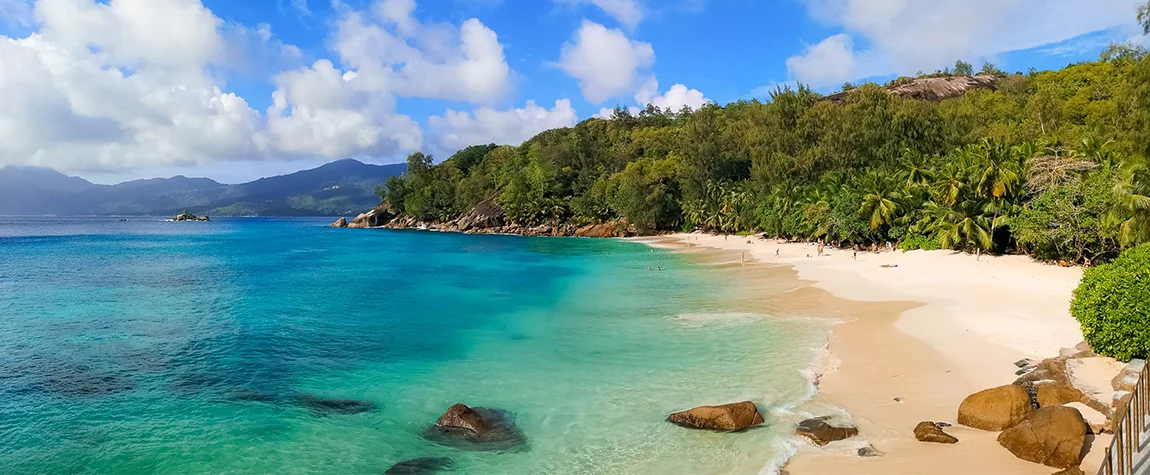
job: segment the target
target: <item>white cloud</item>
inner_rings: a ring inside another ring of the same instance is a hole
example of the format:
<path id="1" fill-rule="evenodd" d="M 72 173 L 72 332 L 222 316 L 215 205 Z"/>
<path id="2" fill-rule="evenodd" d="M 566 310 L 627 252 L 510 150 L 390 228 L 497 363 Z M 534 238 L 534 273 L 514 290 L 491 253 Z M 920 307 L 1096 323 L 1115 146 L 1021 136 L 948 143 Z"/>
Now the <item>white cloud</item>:
<path id="1" fill-rule="evenodd" d="M 548 129 L 573 126 L 576 122 L 577 116 L 568 99 L 556 100 L 552 109 L 539 106 L 533 101 L 527 101 L 526 107 L 501 111 L 485 108 L 476 109 L 473 114 L 448 109 L 443 116 L 431 116 L 428 120 L 429 129 L 437 136 L 439 146 L 443 152 L 448 154 L 470 145 L 491 143 L 517 145 L 538 133 Z"/>
<path id="2" fill-rule="evenodd" d="M 815 45 L 808 47 L 802 56 L 791 56 L 786 61 L 788 73 L 806 83 L 821 86 L 829 85 L 842 82 L 855 77 L 859 73 L 851 36 L 846 34 L 839 34 L 830 37 Z"/>
<path id="3" fill-rule="evenodd" d="M 372 14 L 351 10 L 345 11 L 331 40 L 332 46 L 345 64 L 383 87 L 401 96 L 466 101 L 488 104 L 500 101 L 510 89 L 513 74 L 507 63 L 496 33 L 476 19 L 469 19 L 458 27 L 438 24 L 423 24 L 411 16 L 415 7 L 413 0 L 382 0 L 375 4 Z"/>
<path id="4" fill-rule="evenodd" d="M 273 93 L 273 104 L 267 112 L 268 124 L 267 131 L 257 136 L 257 143 L 261 149 L 273 149 L 289 153 L 324 156 L 331 158 L 358 155 L 382 156 L 417 149 L 422 142 L 422 134 L 418 124 L 406 116 L 395 113 L 395 99 L 379 90 L 356 74 L 338 70 L 328 60 L 319 60 L 312 67 L 280 74 L 275 80 L 278 89 Z"/>
<path id="5" fill-rule="evenodd" d="M 819 86 L 830 85 L 869 76 L 888 74 L 909 74 L 919 70 L 929 71 L 951 65 L 959 58 L 974 62 L 1006 52 L 1029 49 L 1051 44 L 1081 35 L 1133 23 L 1136 0 L 939 0 L 927 2 L 900 0 L 805 0 L 809 11 L 813 17 L 831 25 L 841 27 L 845 33 L 825 39 L 802 55 L 793 57 L 788 62 L 789 74 L 793 79 Z M 854 44 L 863 39 L 868 49 L 855 51 Z"/>
<path id="6" fill-rule="evenodd" d="M 266 116 L 251 108 L 243 97 L 221 90 L 226 71 L 247 68 L 260 75 L 266 69 L 300 62 L 300 49 L 276 40 L 269 25 L 250 27 L 223 22 L 196 0 L 112 0 L 106 4 L 90 0 L 41 0 L 34 11 L 41 30 L 21 40 L 0 35 L 0 163 L 52 166 L 65 171 L 117 172 L 202 165 L 220 161 L 293 160 L 355 156 L 390 156 L 419 148 L 423 140 L 419 124 L 395 111 L 395 95 L 388 82 L 341 70 L 325 60 L 275 76 L 276 89 Z"/>
<path id="7" fill-rule="evenodd" d="M 109 170 L 165 164 L 196 163 L 210 160 L 251 158 L 256 152 L 251 136 L 261 125 L 260 115 L 242 98 L 222 91 L 205 71 L 207 65 L 223 60 L 224 47 L 219 31 L 222 22 L 196 2 L 184 0 L 114 0 L 106 4 L 85 0 L 41 0 L 34 10 L 42 31 L 21 39 L 0 36 L 0 111 L 0 163 L 47 165 L 69 170 Z"/>
<path id="8" fill-rule="evenodd" d="M 337 19 L 328 43 L 338 58 L 300 67 L 302 51 L 277 39 L 268 24 L 251 27 L 222 21 L 196 0 L 39 0 L 33 13 L 40 31 L 20 39 L 0 37 L 0 164 L 30 164 L 56 167 L 64 171 L 115 174 L 130 170 L 166 170 L 224 162 L 253 163 L 260 160 L 307 161 L 348 157 L 394 157 L 417 149 L 424 144 L 421 125 L 396 110 L 397 97 L 417 97 L 492 103 L 506 95 L 513 77 L 496 34 L 475 18 L 458 25 L 422 23 L 413 16 L 417 8 L 412 0 L 378 0 L 367 10 L 356 10 L 336 1 Z M 437 122 L 458 139 L 512 140 L 551 127 L 569 124 L 575 114 L 565 99 L 550 110 L 529 103 L 526 108 L 500 112 L 481 107 L 472 114 L 450 111 Z M 251 108 L 244 98 L 223 90 L 225 77 L 239 73 L 265 78 L 274 73 L 272 103 L 263 114 Z M 8 12 L 13 0 L 0 0 Z M 293 7 L 306 7 L 306 2 L 294 1 Z"/>
<path id="9" fill-rule="evenodd" d="M 299 15 L 304 16 L 311 16 L 311 11 L 306 0 L 290 0 L 290 5 L 292 9 L 296 11 Z"/>
<path id="10" fill-rule="evenodd" d="M 92 45 L 96 47 L 103 60 L 113 66 L 132 67 L 140 66 L 197 69 L 218 58 L 225 49 L 217 28 L 223 23 L 197 0 L 114 0 L 107 4 L 86 0 L 40 0 L 35 7 L 36 17 L 42 24 L 41 34 L 48 40 L 69 50 L 79 50 Z"/>
<path id="11" fill-rule="evenodd" d="M 640 106 L 653 105 L 661 109 L 678 112 L 685 106 L 695 111 L 710 101 L 698 89 L 688 89 L 684 84 L 675 84 L 665 93 L 661 95 L 658 92 L 658 81 L 652 76 L 635 95 L 635 99 Z"/>
<path id="12" fill-rule="evenodd" d="M 570 42 L 563 44 L 558 67 L 579 81 L 584 98 L 594 104 L 599 104 L 612 97 L 617 97 L 634 91 L 641 81 L 642 77 L 654 62 L 655 56 L 651 44 L 631 40 L 620 30 L 607 28 L 594 22 L 584 21 Z"/>
<path id="13" fill-rule="evenodd" d="M 634 29 L 644 18 L 643 8 L 640 4 L 638 0 L 553 0 L 559 3 L 574 4 L 587 3 L 595 5 L 614 18 L 621 24 Z"/>

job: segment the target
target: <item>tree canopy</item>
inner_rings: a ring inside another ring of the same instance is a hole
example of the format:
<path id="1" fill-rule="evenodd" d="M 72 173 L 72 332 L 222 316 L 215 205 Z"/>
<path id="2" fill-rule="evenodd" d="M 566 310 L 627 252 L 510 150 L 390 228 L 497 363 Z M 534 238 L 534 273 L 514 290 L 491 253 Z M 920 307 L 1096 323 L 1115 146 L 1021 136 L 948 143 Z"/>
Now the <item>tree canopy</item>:
<path id="1" fill-rule="evenodd" d="M 438 165 L 422 153 L 412 154 L 406 176 L 390 181 L 380 195 L 397 211 L 422 220 L 451 220 L 484 199 L 495 198 L 513 222 L 527 225 L 563 223 L 586 224 L 623 219 L 640 231 L 705 230 L 738 233 L 760 232 L 773 236 L 863 246 L 892 242 L 907 248 L 922 247 L 994 252 L 1028 252 L 1044 259 L 1084 262 L 1115 257 L 1121 250 L 1150 240 L 1150 172 L 1145 164 L 1150 142 L 1150 62 L 1145 51 L 1133 45 L 1113 45 L 1096 61 L 1070 65 L 1060 70 L 1007 75 L 987 62 L 980 72 L 997 76 L 996 89 L 972 90 L 956 98 L 935 102 L 899 97 L 878 84 L 843 85 L 851 93 L 832 103 L 805 86 L 776 88 L 765 101 L 752 100 L 673 111 L 651 106 L 635 114 L 618 107 L 610 119 L 590 118 L 572 127 L 544 131 L 517 146 L 477 145 L 463 149 Z M 974 74 L 973 65 L 958 60 L 953 74 Z M 914 80 L 900 77 L 892 86 Z"/>

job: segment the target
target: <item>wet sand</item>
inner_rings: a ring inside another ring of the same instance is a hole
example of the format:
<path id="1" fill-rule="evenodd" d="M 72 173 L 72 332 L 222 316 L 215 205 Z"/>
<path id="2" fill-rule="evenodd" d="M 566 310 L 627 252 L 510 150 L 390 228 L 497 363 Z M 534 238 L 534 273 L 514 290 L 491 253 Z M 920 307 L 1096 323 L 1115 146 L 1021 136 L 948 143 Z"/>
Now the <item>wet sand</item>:
<path id="1" fill-rule="evenodd" d="M 1045 265 L 1020 256 L 980 257 L 944 251 L 885 252 L 880 254 L 833 250 L 820 257 L 814 244 L 786 243 L 744 237 L 679 234 L 641 240 L 650 244 L 705 256 L 707 250 L 721 250 L 728 265 L 744 274 L 740 276 L 750 288 L 763 288 L 745 304 L 781 317 L 812 315 L 842 322 L 831 328 L 827 354 L 819 366 L 818 393 L 807 407 L 815 416 L 821 407 L 846 409 L 860 429 L 858 440 L 841 441 L 822 448 L 803 442 L 785 469 L 791 475 L 840 473 L 863 474 L 1048 474 L 1058 470 L 1017 459 L 995 441 L 998 434 L 956 425 L 957 406 L 965 396 L 982 389 L 1009 383 L 1015 379 L 1013 362 L 1026 357 L 1038 359 L 1057 355 L 1060 348 L 1071 347 L 1083 340 L 1080 329 L 1067 310 L 1072 291 L 1081 277 L 1081 269 Z M 912 428 L 923 420 L 954 423 L 947 431 L 961 440 L 952 446 L 915 441 Z M 1082 465 L 1087 473 L 1097 466 L 1110 436 L 1099 436 Z M 859 459 L 853 451 L 869 442 L 884 455 Z"/>

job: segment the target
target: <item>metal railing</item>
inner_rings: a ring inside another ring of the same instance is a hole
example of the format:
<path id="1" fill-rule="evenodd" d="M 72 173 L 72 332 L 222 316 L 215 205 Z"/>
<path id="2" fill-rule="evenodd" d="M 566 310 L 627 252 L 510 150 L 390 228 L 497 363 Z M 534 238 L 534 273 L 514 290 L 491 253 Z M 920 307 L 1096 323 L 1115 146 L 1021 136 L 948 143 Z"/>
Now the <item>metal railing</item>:
<path id="1" fill-rule="evenodd" d="M 1150 364 L 1146 364 L 1139 375 L 1138 380 L 1126 405 L 1119 411 L 1122 415 L 1115 427 L 1113 440 L 1106 450 L 1098 475 L 1132 475 L 1136 473 L 1150 473 L 1145 464 L 1150 462 L 1142 459 L 1143 436 L 1146 431 L 1147 416 L 1150 411 L 1150 396 L 1147 392 L 1150 388 Z M 1141 470 L 1135 472 L 1136 467 Z"/>

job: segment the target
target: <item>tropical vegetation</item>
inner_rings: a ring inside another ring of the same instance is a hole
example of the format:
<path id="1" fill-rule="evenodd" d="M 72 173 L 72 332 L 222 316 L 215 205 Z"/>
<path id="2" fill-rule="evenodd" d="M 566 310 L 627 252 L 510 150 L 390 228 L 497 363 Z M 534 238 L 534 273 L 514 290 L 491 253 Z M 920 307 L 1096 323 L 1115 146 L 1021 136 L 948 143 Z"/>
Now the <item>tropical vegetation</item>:
<path id="1" fill-rule="evenodd" d="M 1093 349 L 1101 354 L 1113 357 L 1123 361 L 1150 356 L 1150 244 L 1144 244 L 1124 252 L 1114 262 L 1087 269 L 1081 284 L 1075 292 L 1070 311 L 1082 325 L 1084 336 Z"/>
<path id="2" fill-rule="evenodd" d="M 892 243 L 903 249 L 940 248 L 993 253 L 1024 252 L 1046 260 L 1086 263 L 1115 258 L 1122 250 L 1150 240 L 1150 173 L 1145 164 L 1150 145 L 1150 55 L 1134 45 L 1112 45 L 1095 61 L 1070 65 L 1058 71 L 1033 71 L 1007 75 L 988 63 L 980 71 L 998 76 L 997 88 L 972 90 L 959 97 L 937 102 L 898 97 L 879 84 L 847 85 L 847 98 L 830 102 L 805 86 L 777 88 L 766 101 L 752 100 L 673 111 L 650 106 L 636 113 L 618 107 L 611 118 L 591 118 L 571 127 L 544 131 L 518 146 L 475 145 L 464 149 L 436 165 L 432 157 L 418 152 L 409 157 L 406 176 L 393 178 L 378 192 L 394 210 L 421 220 L 449 220 L 491 197 L 504 208 L 510 221 L 526 225 L 569 223 L 580 225 L 620 219 L 641 232 L 685 230 L 749 233 L 862 247 Z M 973 66 L 960 60 L 952 71 L 937 71 L 932 77 L 974 72 Z M 887 85 L 905 84 L 913 78 L 899 78 Z"/>

